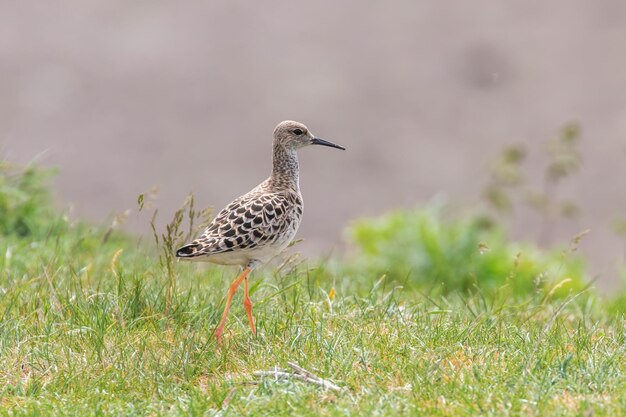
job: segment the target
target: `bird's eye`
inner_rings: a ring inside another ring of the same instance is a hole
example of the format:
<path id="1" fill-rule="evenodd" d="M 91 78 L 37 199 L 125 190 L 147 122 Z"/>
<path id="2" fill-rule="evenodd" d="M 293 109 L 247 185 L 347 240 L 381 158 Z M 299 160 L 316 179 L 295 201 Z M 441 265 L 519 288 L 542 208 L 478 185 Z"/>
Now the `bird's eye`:
<path id="1" fill-rule="evenodd" d="M 303 134 L 303 131 L 300 129 L 295 129 L 292 131 L 295 135 L 299 135 L 298 136 Z"/>

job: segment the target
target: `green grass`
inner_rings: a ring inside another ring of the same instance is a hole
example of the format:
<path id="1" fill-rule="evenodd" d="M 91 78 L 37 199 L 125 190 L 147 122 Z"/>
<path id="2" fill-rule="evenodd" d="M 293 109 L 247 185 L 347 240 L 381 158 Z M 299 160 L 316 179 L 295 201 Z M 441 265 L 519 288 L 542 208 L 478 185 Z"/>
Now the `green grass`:
<path id="1" fill-rule="evenodd" d="M 52 252 L 40 256 L 32 247 L 26 254 L 14 248 L 12 257 L 31 259 L 27 266 L 4 267 L 0 304 L 0 388 L 2 415 L 368 415 L 417 414 L 440 415 L 591 415 L 619 416 L 626 407 L 626 341 L 623 316 L 610 316 L 596 297 L 585 293 L 555 300 L 544 292 L 518 298 L 504 288 L 490 294 L 437 296 L 433 298 L 397 287 L 398 283 L 363 275 L 360 286 L 320 269 L 301 266 L 293 271 L 273 274 L 270 269 L 255 274 L 252 291 L 259 333 L 256 339 L 249 332 L 239 293 L 231 315 L 224 348 L 219 349 L 210 336 L 221 311 L 225 288 L 236 271 L 216 268 L 202 270 L 193 265 L 175 265 L 176 287 L 168 301 L 169 277 L 153 255 L 129 247 L 112 263 L 112 250 L 80 255 L 76 262 Z M 341 392 L 325 391 L 308 383 L 256 378 L 252 372 L 286 366 L 290 360 L 344 387 Z M 366 288 L 370 288 L 353 295 L 351 288 Z M 330 300 L 331 287 L 337 294 Z"/>
<path id="2" fill-rule="evenodd" d="M 234 415 L 433 415 L 437 416 L 502 415 L 625 416 L 626 411 L 626 338 L 623 302 L 611 304 L 589 289 L 563 291 L 567 278 L 557 274 L 531 286 L 514 282 L 524 275 L 508 274 L 499 285 L 481 285 L 480 268 L 468 261 L 473 285 L 463 282 L 458 289 L 415 284 L 434 277 L 396 274 L 381 275 L 381 254 L 376 254 L 376 268 L 359 268 L 336 259 L 322 264 L 289 264 L 278 271 L 270 267 L 254 272 L 251 289 L 259 335 L 253 338 L 248 328 L 240 293 L 236 296 L 222 349 L 210 336 L 220 316 L 227 287 L 237 270 L 173 263 L 171 248 L 185 236 L 179 229 L 183 211 L 158 239 L 158 251 L 109 230 L 95 228 L 49 212 L 36 223 L 31 222 L 32 209 L 42 204 L 16 205 L 13 195 L 28 203 L 28 194 L 13 193 L 4 200 L 13 220 L 0 235 L 0 415 Z M 287 367 L 290 361 L 338 384 L 342 391 L 328 391 L 306 382 L 255 377 L 255 372 Z M 477 249 L 446 233 L 436 244 L 445 246 L 428 256 L 446 256 L 449 245 L 468 251 Z M 18 180 L 11 187 L 25 189 Z M 423 268 L 418 274 L 427 275 L 431 269 Z"/>

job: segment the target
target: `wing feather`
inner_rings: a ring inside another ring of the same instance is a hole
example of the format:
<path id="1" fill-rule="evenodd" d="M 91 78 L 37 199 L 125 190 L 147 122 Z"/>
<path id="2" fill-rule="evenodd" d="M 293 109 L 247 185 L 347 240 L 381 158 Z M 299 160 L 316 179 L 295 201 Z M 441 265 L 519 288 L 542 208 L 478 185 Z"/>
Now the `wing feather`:
<path id="1" fill-rule="evenodd" d="M 238 250 L 250 249 L 274 243 L 292 226 L 292 222 L 299 221 L 302 214 L 302 202 L 298 194 L 292 192 L 262 193 L 253 191 L 236 199 L 219 212 L 200 237 L 179 249 L 175 252 L 178 257 L 189 258 Z"/>

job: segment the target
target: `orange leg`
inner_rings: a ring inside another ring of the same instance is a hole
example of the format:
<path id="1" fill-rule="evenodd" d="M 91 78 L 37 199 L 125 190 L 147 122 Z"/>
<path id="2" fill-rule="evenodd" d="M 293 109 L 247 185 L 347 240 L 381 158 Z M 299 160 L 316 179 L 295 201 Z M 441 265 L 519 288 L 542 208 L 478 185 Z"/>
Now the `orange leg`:
<path id="1" fill-rule="evenodd" d="M 223 333 L 225 324 L 226 323 L 232 299 L 242 281 L 246 279 L 251 270 L 249 268 L 245 268 L 241 275 L 234 280 L 231 285 L 228 291 L 227 296 L 226 303 L 222 317 L 215 331 L 214 335 L 220 344 Z"/>
<path id="2" fill-rule="evenodd" d="M 253 305 L 249 297 L 248 288 L 248 280 L 246 275 L 244 282 L 244 297 L 243 301 L 245 310 L 249 320 L 249 324 L 252 332 L 256 337 L 256 329 L 252 313 L 252 307 Z"/>

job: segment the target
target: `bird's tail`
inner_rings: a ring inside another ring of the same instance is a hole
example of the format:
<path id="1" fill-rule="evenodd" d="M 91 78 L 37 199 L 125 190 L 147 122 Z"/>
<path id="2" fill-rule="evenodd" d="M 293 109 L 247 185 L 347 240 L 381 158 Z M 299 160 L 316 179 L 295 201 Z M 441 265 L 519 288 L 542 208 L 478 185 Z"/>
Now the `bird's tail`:
<path id="1" fill-rule="evenodd" d="M 202 247 L 202 245 L 195 243 L 191 243 L 186 245 L 176 250 L 176 257 L 179 258 L 192 258 L 199 255 L 200 254 L 200 250 Z"/>

